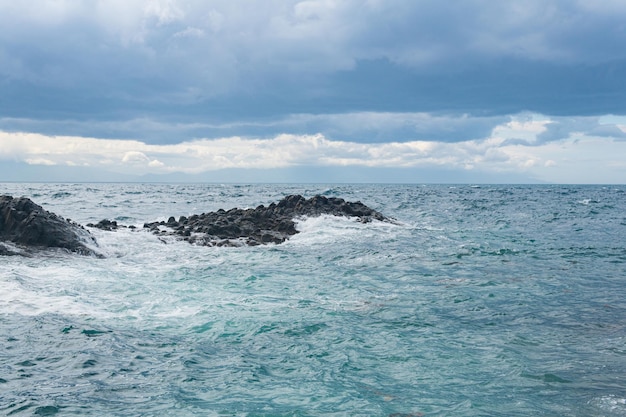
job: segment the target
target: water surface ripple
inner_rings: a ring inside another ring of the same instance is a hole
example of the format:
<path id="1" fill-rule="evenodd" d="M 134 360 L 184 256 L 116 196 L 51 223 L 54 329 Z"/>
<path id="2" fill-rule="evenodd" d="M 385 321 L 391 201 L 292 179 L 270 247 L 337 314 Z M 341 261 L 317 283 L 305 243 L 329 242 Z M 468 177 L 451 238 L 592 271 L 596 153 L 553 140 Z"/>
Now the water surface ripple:
<path id="1" fill-rule="evenodd" d="M 307 197 L 318 193 L 360 201 L 400 222 L 363 224 L 348 219 L 328 217 L 300 220 L 299 233 L 283 245 L 236 248 L 207 248 L 174 241 L 163 242 L 145 231 L 94 232 L 107 259 L 52 253 L 31 258 L 9 257 L 0 260 L 0 415 L 219 416 L 626 416 L 626 187 L 620 186 L 274 185 L 90 184 L 8 184 L 0 184 L 0 193 L 29 197 L 49 210 L 83 224 L 107 218 L 139 226 L 146 222 L 234 207 L 255 207 L 297 192 Z"/>

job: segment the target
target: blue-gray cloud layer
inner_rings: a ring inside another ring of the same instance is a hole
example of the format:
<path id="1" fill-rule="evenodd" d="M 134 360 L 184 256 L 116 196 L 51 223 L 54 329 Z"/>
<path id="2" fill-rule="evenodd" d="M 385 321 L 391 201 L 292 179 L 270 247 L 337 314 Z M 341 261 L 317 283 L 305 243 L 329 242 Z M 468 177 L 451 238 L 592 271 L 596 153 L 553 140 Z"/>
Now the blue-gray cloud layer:
<path id="1" fill-rule="evenodd" d="M 0 2 L 0 127 L 39 131 L 52 134 L 76 134 L 103 137 L 138 137 L 149 142 L 172 143 L 191 138 L 233 135 L 268 136 L 280 133 L 312 133 L 317 131 L 337 139 L 363 142 L 417 140 L 456 141 L 482 137 L 506 115 L 527 111 L 560 116 L 583 116 L 626 113 L 626 3 L 616 0 L 557 0 L 440 2 L 427 0 L 220 1 L 173 0 L 147 1 L 46 1 L 34 2 Z M 370 113 L 419 115 L 363 125 L 357 115 Z M 551 127 L 543 139 L 562 133 Z M 434 118 L 419 120 L 422 113 L 432 114 Z M 472 116 L 472 121 L 457 117 L 463 113 Z M 449 115 L 456 123 L 442 123 Z"/>

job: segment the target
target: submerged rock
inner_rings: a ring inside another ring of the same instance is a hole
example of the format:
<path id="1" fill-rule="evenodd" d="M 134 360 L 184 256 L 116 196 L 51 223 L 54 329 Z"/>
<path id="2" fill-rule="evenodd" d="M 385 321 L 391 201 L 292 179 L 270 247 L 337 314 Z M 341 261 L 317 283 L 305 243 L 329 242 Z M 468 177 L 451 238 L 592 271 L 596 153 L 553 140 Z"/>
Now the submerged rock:
<path id="1" fill-rule="evenodd" d="M 10 242 L 20 249 L 19 251 L 14 250 L 7 245 L 0 245 L 0 255 L 27 254 L 20 248 L 58 248 L 84 255 L 99 255 L 87 245 L 97 246 L 96 241 L 90 233 L 79 225 L 45 210 L 26 197 L 16 198 L 6 196 L 0 196 L 0 242 Z"/>
<path id="2" fill-rule="evenodd" d="M 388 221 L 387 217 L 359 202 L 348 202 L 343 199 L 318 195 L 308 199 L 298 195 L 291 195 L 284 198 L 277 203 L 273 203 L 266 207 L 262 205 L 255 208 L 245 209 L 234 208 L 227 211 L 223 210 L 187 217 L 180 217 L 178 221 L 172 216 L 166 221 L 147 223 L 143 227 L 159 235 L 172 235 L 195 244 L 210 246 L 226 246 L 259 245 L 271 243 L 281 243 L 298 232 L 295 227 L 295 218 L 303 216 L 313 216 L 328 215 L 356 217 L 364 223 L 373 220 Z"/>
<path id="3" fill-rule="evenodd" d="M 89 223 L 85 226 L 89 227 L 96 228 L 103 230 L 110 231 L 112 231 L 116 230 L 120 227 L 115 220 L 112 221 L 108 219 L 104 219 L 97 223 L 98 224 Z"/>

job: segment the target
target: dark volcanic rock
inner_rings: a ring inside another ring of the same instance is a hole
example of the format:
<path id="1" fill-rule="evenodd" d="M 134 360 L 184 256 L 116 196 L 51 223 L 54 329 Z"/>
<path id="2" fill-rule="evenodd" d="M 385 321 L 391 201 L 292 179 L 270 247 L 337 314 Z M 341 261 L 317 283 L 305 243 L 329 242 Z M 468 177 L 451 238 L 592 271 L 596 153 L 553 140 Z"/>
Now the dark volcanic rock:
<path id="1" fill-rule="evenodd" d="M 88 227 L 97 228 L 102 230 L 111 231 L 117 230 L 120 226 L 119 227 L 117 223 L 118 222 L 106 219 L 102 220 L 96 224 L 88 223 L 86 226 Z"/>
<path id="2" fill-rule="evenodd" d="M 373 220 L 391 221 L 380 213 L 359 202 L 348 202 L 340 198 L 329 198 L 318 195 L 308 199 L 298 195 L 291 195 L 266 207 L 262 205 L 255 208 L 245 209 L 235 208 L 186 217 L 182 216 L 177 220 L 172 216 L 166 221 L 143 224 L 145 228 L 161 236 L 171 236 L 196 244 L 208 246 L 228 246 L 257 245 L 272 243 L 281 243 L 298 232 L 295 227 L 295 221 L 297 217 L 327 215 L 357 217 L 359 221 L 366 222 Z M 87 245 L 97 246 L 95 238 L 81 226 L 44 209 L 27 198 L 14 198 L 10 196 L 0 196 L 0 256 L 17 255 L 29 256 L 31 248 L 59 248 L 85 255 L 101 256 Z M 119 225 L 116 221 L 104 219 L 96 224 L 90 224 L 86 226 L 113 232 L 120 228 L 134 228 L 134 226 Z"/>
<path id="3" fill-rule="evenodd" d="M 303 216 L 311 216 L 330 215 L 356 217 L 363 222 L 368 222 L 372 220 L 389 221 L 386 217 L 360 202 L 348 202 L 340 198 L 329 198 L 318 195 L 308 199 L 298 195 L 289 195 L 277 203 L 273 203 L 266 207 L 261 205 L 253 209 L 244 209 L 234 208 L 227 211 L 221 209 L 216 212 L 204 213 L 200 215 L 193 215 L 188 218 L 182 217 L 177 221 L 173 216 L 166 221 L 146 223 L 144 227 L 160 235 L 173 235 L 192 243 L 209 246 L 226 246 L 257 245 L 271 243 L 281 243 L 297 232 L 294 219 Z"/>
<path id="4" fill-rule="evenodd" d="M 0 241 L 11 242 L 17 246 L 29 248 L 59 248 L 85 255 L 99 255 L 87 246 L 87 244 L 97 246 L 96 242 L 89 232 L 85 230 L 79 225 L 47 211 L 27 198 L 14 198 L 10 196 L 0 196 Z M 4 246 L 0 250 L 0 255 L 8 255 L 17 253 Z"/>
<path id="5" fill-rule="evenodd" d="M 0 243 L 0 256 L 11 256 L 20 255 L 21 253 L 6 246 L 2 243 Z"/>

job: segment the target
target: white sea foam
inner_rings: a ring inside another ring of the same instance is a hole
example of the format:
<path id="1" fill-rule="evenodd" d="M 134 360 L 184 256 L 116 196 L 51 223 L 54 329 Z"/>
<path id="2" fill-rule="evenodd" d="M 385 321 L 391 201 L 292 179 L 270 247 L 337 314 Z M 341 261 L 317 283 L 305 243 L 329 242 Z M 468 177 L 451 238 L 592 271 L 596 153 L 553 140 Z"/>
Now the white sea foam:
<path id="1" fill-rule="evenodd" d="M 0 266 L 0 312 L 32 316 L 51 313 L 106 319 L 118 318 L 147 319 L 158 317 L 187 317 L 198 313 L 199 307 L 185 305 L 183 297 L 176 289 L 168 290 L 169 278 L 176 271 L 186 267 L 197 268 L 201 258 L 203 266 L 221 262 L 219 252 L 211 248 L 200 248 L 172 238 L 165 243 L 158 237 L 146 231 L 125 229 L 109 232 L 95 229 L 93 233 L 99 242 L 98 251 L 107 257 L 103 259 L 55 251 L 36 254 L 31 258 L 7 257 Z"/>
<path id="2" fill-rule="evenodd" d="M 357 218 L 327 215 L 313 217 L 303 217 L 295 219 L 296 224 L 296 228 L 300 233 L 290 238 L 294 243 L 308 245 L 313 245 L 344 242 L 356 240 L 365 241 L 373 239 L 378 242 L 396 235 L 402 231 L 403 227 L 397 224 L 378 221 L 373 221 L 366 223 L 360 222 Z"/>
<path id="3" fill-rule="evenodd" d="M 596 204 L 598 203 L 598 201 L 590 198 L 586 198 L 582 200 L 577 201 L 579 202 L 578 203 L 583 205 Z"/>
<path id="4" fill-rule="evenodd" d="M 589 402 L 593 407 L 596 407 L 604 412 L 609 412 L 611 416 L 622 416 L 626 415 L 626 398 L 624 398 L 612 395 L 608 395 L 595 398 Z"/>
<path id="5" fill-rule="evenodd" d="M 75 315 L 91 315 L 97 312 L 97 303 L 82 299 L 81 289 L 79 287 L 83 285 L 86 277 L 79 270 L 58 265 L 56 262 L 44 258 L 39 260 L 31 266 L 17 265 L 7 271 L 4 267 L 0 272 L 0 311 L 23 315 L 38 315 L 48 313 L 57 313 Z"/>
<path id="6" fill-rule="evenodd" d="M 137 228 L 133 229 L 120 228 L 119 230 L 113 231 L 105 231 L 94 229 L 89 230 L 95 237 L 98 243 L 98 251 L 102 253 L 107 257 L 138 256 L 143 253 L 148 254 L 158 254 L 162 252 L 162 247 L 165 243 L 164 240 L 145 230 Z"/>

